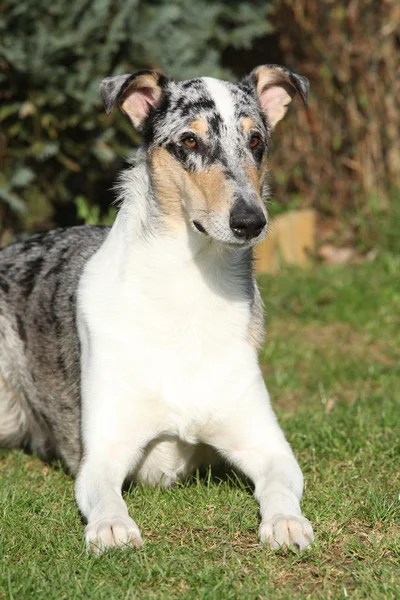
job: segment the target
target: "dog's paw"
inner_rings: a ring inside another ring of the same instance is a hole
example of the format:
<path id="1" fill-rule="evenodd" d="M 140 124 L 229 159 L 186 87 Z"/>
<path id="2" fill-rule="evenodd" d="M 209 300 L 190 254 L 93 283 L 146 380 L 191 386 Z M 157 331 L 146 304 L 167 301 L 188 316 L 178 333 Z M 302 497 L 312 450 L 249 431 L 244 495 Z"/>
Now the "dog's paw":
<path id="1" fill-rule="evenodd" d="M 262 542 L 267 544 L 274 550 L 284 547 L 294 547 L 299 550 L 303 550 L 310 546 L 314 539 L 314 535 L 312 527 L 309 521 L 304 517 L 279 514 L 271 519 L 262 522 L 259 529 L 259 536 Z"/>
<path id="2" fill-rule="evenodd" d="M 140 532 L 135 522 L 130 517 L 106 517 L 89 523 L 86 528 L 85 537 L 87 552 L 99 555 L 107 549 L 115 547 L 124 547 L 139 548 L 143 543 Z"/>

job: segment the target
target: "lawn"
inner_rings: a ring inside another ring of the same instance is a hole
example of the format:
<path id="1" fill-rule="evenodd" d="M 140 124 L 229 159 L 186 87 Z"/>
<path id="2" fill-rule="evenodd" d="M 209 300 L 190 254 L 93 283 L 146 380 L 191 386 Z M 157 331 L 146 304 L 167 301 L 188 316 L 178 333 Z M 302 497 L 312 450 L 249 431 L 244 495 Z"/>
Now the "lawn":
<path id="1" fill-rule="evenodd" d="M 400 379 L 400 259 L 384 252 L 373 261 L 350 267 L 316 266 L 307 271 L 288 270 L 278 276 L 262 276 L 260 282 L 267 312 L 267 339 L 259 356 L 275 409 L 303 469 L 306 483 L 303 510 L 313 523 L 317 538 L 312 549 L 299 555 L 291 551 L 275 553 L 257 544 L 258 511 L 249 487 L 232 474 L 221 479 L 214 474 L 199 475 L 171 490 L 132 488 L 126 494 L 127 505 L 144 534 L 145 546 L 139 551 L 114 551 L 97 558 L 86 555 L 83 543 L 83 527 L 74 503 L 73 482 L 58 466 L 51 467 L 18 451 L 0 454 L 0 505 L 1 517 L 0 562 L 0 598 L 61 600 L 78 598 L 113 599 L 160 598 L 211 599 L 400 598 L 400 503 L 399 499 Z"/>

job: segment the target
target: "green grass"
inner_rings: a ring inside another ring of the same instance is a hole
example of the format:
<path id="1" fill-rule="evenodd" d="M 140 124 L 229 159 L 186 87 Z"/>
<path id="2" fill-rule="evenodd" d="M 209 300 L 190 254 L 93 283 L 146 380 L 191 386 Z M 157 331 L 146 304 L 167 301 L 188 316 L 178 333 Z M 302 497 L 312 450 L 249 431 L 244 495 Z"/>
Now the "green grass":
<path id="1" fill-rule="evenodd" d="M 400 342 L 400 260 L 392 255 L 381 255 L 374 261 L 351 267 L 315 267 L 309 271 L 289 270 L 277 277 L 260 278 L 268 316 L 268 337 L 260 358 L 275 409 L 305 473 L 306 485 L 303 508 L 315 527 L 316 541 L 312 549 L 301 554 L 290 552 L 273 553 L 257 543 L 258 511 L 247 485 L 234 477 L 222 480 L 211 476 L 197 477 L 171 490 L 133 488 L 126 493 L 127 505 L 144 534 L 145 546 L 139 551 L 114 551 L 97 558 L 85 555 L 82 526 L 73 499 L 73 481 L 57 467 L 50 467 L 17 451 L 0 455 L 1 548 L 0 598 L 21 599 L 64 599 L 82 598 L 111 599 L 162 598 L 207 599 L 400 598 L 399 434 L 400 388 L 398 351 Z"/>

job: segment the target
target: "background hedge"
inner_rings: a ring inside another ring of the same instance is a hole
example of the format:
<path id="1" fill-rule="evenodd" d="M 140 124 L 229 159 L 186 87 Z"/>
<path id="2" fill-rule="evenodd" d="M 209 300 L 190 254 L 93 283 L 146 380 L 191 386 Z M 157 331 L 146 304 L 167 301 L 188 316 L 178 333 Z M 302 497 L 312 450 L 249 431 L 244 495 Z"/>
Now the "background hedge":
<path id="1" fill-rule="evenodd" d="M 83 221 L 107 220 L 116 173 L 125 165 L 123 159 L 133 153 L 139 140 L 127 119 L 117 114 L 107 118 L 102 109 L 98 89 L 102 77 L 148 67 L 161 69 L 178 79 L 202 75 L 236 78 L 263 62 L 279 62 L 309 77 L 311 84 L 310 108 L 307 112 L 298 103 L 276 132 L 271 158 L 276 209 L 314 205 L 323 217 L 344 218 L 353 230 L 393 208 L 393 189 L 400 187 L 399 120 L 396 72 L 398 68 L 400 5 L 394 0 L 337 3 L 330 0 L 270 1 L 144 0 L 8 0 L 1 9 L 0 82 L 0 158 L 2 165 L 0 177 L 0 244 L 8 242 L 15 232 L 39 230 Z"/>

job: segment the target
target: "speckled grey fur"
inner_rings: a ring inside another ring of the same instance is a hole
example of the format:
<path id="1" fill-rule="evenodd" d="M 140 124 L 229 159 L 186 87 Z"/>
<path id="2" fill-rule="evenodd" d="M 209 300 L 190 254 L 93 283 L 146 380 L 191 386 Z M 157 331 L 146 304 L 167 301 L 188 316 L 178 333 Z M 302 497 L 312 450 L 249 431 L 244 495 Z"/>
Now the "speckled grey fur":
<path id="1" fill-rule="evenodd" d="M 47 459 L 61 458 L 69 469 L 75 473 L 79 464 L 81 452 L 80 435 L 80 377 L 79 344 L 76 326 L 76 291 L 79 278 L 87 259 L 96 251 L 106 236 L 107 228 L 84 226 L 37 235 L 24 242 L 14 244 L 0 251 L 0 447 L 23 447 Z"/>

